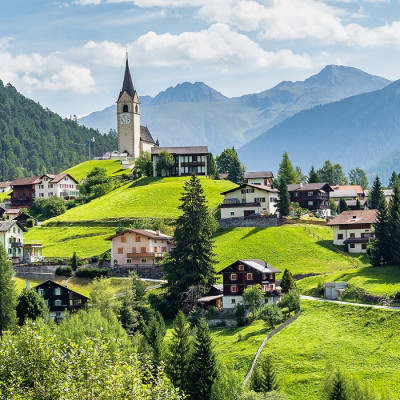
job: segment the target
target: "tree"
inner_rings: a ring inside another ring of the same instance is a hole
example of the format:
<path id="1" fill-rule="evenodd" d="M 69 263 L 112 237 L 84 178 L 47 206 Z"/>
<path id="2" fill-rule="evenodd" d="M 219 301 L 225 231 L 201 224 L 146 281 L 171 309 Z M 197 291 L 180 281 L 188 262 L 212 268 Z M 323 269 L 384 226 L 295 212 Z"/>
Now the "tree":
<path id="1" fill-rule="evenodd" d="M 317 173 L 314 168 L 314 166 L 312 166 L 309 172 L 308 184 L 309 183 L 316 183 L 320 182 L 320 179 Z"/>
<path id="2" fill-rule="evenodd" d="M 298 179 L 297 173 L 296 172 L 290 160 L 287 152 L 285 151 L 282 156 L 282 160 L 279 166 L 279 168 L 277 176 L 277 180 L 281 181 L 283 179 L 286 183 L 287 184 L 297 183 Z"/>
<path id="3" fill-rule="evenodd" d="M 0 338 L 2 338 L 4 331 L 14 326 L 16 321 L 16 294 L 15 283 L 13 279 L 13 272 L 10 260 L 9 262 L 4 246 L 0 244 Z"/>
<path id="4" fill-rule="evenodd" d="M 111 313 L 118 315 L 120 307 L 120 302 L 115 296 L 111 280 L 104 278 L 96 278 L 93 282 L 90 292 L 90 302 L 93 308 L 100 310 L 103 316 L 107 317 Z"/>
<path id="5" fill-rule="evenodd" d="M 240 162 L 239 158 L 236 156 L 236 157 L 232 158 L 228 171 L 228 175 L 227 179 L 230 181 L 239 185 L 243 183 L 243 174 L 244 168 L 243 166 Z"/>
<path id="6" fill-rule="evenodd" d="M 396 183 L 399 182 L 399 176 L 395 173 L 397 172 L 393 171 L 391 176 L 389 180 L 389 186 L 387 187 L 392 188 L 393 188 Z"/>
<path id="7" fill-rule="evenodd" d="M 179 207 L 183 212 L 177 221 L 176 228 L 174 236 L 176 245 L 164 259 L 163 263 L 165 276 L 167 280 L 168 296 L 173 305 L 173 308 L 177 309 L 181 303 L 181 294 L 187 291 L 192 286 L 196 286 L 201 285 L 206 292 L 215 281 L 214 260 L 212 237 L 215 230 L 215 221 L 209 212 L 203 190 L 199 178 L 193 174 L 188 182 L 184 183 L 184 191 L 181 199 L 182 203 Z"/>
<path id="8" fill-rule="evenodd" d="M 263 290 L 261 286 L 262 285 L 256 284 L 258 285 L 253 285 L 243 291 L 243 302 L 247 309 L 249 309 L 254 316 L 256 313 L 261 307 L 264 301 L 265 292 Z"/>
<path id="9" fill-rule="evenodd" d="M 34 290 L 30 290 L 25 288 L 18 297 L 17 302 L 16 311 L 17 313 L 18 323 L 21 327 L 27 319 L 33 320 L 33 321 L 40 317 L 45 317 L 47 312 L 47 308 L 45 303 L 42 297 Z"/>
<path id="10" fill-rule="evenodd" d="M 359 198 L 358 200 L 357 198 L 356 203 L 355 209 L 357 210 L 361 210 L 361 204 Z"/>
<path id="11" fill-rule="evenodd" d="M 114 189 L 114 182 L 112 178 L 107 176 L 107 172 L 105 168 L 99 167 L 95 167 L 88 173 L 84 183 L 78 185 L 78 187 L 81 195 L 90 196 L 88 197 L 95 198 L 100 197 Z"/>
<path id="12" fill-rule="evenodd" d="M 328 160 L 326 160 L 322 168 L 320 168 L 317 172 L 321 182 L 325 182 L 332 186 L 341 185 L 348 185 L 348 180 L 345 174 L 341 165 L 339 164 L 333 164 Z"/>
<path id="13" fill-rule="evenodd" d="M 393 189 L 393 196 L 390 202 L 389 207 L 389 229 L 386 233 L 389 239 L 390 245 L 390 251 L 391 257 L 390 257 L 394 264 L 400 265 L 400 190 L 399 183 L 395 182 Z"/>
<path id="14" fill-rule="evenodd" d="M 349 209 L 349 208 L 345 199 L 344 198 L 340 198 L 339 204 L 338 211 L 339 214 L 343 212 L 344 211 L 348 211 Z"/>
<path id="15" fill-rule="evenodd" d="M 178 311 L 177 315 L 174 321 L 172 335 L 169 345 L 169 350 L 168 361 L 166 366 L 168 375 L 174 386 L 184 391 L 186 391 L 190 381 L 190 371 L 193 346 L 193 340 L 192 340 L 190 327 L 182 311 Z"/>
<path id="16" fill-rule="evenodd" d="M 142 151 L 139 156 L 135 161 L 135 165 L 134 169 L 135 173 L 138 177 L 143 176 L 149 177 L 153 175 L 153 164 L 151 160 L 151 156 L 150 152 L 146 151 Z"/>
<path id="17" fill-rule="evenodd" d="M 330 199 L 330 205 L 331 215 L 335 215 L 337 213 L 338 207 L 335 201 L 331 197 Z"/>
<path id="18" fill-rule="evenodd" d="M 381 182 L 378 176 L 374 180 L 371 191 L 369 192 L 368 201 L 368 205 L 369 209 L 377 209 L 379 203 L 382 199 L 385 200 L 385 199 L 382 187 Z"/>
<path id="19" fill-rule="evenodd" d="M 78 260 L 76 252 L 74 252 L 70 261 L 70 264 L 73 271 L 77 271 L 76 270 L 78 266 Z"/>
<path id="20" fill-rule="evenodd" d="M 236 321 L 238 327 L 239 326 L 240 327 L 246 325 L 248 319 L 246 315 L 246 306 L 242 303 L 240 302 L 236 304 L 235 305 L 233 309 L 233 315 Z"/>
<path id="21" fill-rule="evenodd" d="M 282 319 L 282 313 L 280 309 L 276 304 L 269 303 L 264 306 L 261 309 L 259 313 L 258 318 L 263 320 L 264 321 L 273 329 L 274 329 L 276 324 L 280 323 Z"/>
<path id="22" fill-rule="evenodd" d="M 207 165 L 207 175 L 213 179 L 219 179 L 219 175 L 217 169 L 216 163 L 212 153 L 209 153 L 207 160 L 208 160 Z"/>
<path id="23" fill-rule="evenodd" d="M 215 380 L 217 372 L 216 367 L 216 357 L 213 350 L 212 341 L 208 325 L 203 318 L 197 328 L 191 364 L 191 379 L 187 389 L 189 395 L 191 400 L 210 400 L 212 391 L 212 387 Z"/>
<path id="24" fill-rule="evenodd" d="M 158 173 L 160 174 L 164 173 L 166 176 L 170 175 L 171 171 L 175 164 L 175 161 L 173 155 L 169 153 L 165 150 L 163 150 L 158 156 L 157 158 L 156 167 Z"/>
<path id="25" fill-rule="evenodd" d="M 300 167 L 298 166 L 296 166 L 295 170 L 297 177 L 296 183 L 307 183 L 308 181 L 308 177 L 305 175 L 303 173 Z"/>
<path id="26" fill-rule="evenodd" d="M 33 216 L 38 217 L 45 219 L 51 218 L 62 214 L 66 211 L 66 207 L 65 202 L 61 197 L 52 196 L 46 199 L 42 198 L 36 198 L 33 203 L 31 207 L 30 212 Z"/>
<path id="27" fill-rule="evenodd" d="M 352 169 L 349 171 L 349 175 L 350 185 L 360 185 L 363 189 L 367 189 L 368 187 L 368 179 L 366 174 L 364 170 L 360 168 L 355 168 L 357 169 Z"/>
<path id="28" fill-rule="evenodd" d="M 148 327 L 147 336 L 147 340 L 152 349 L 152 361 L 154 366 L 158 366 L 164 357 L 164 336 L 163 336 L 160 324 L 156 317 L 155 317 L 150 320 Z"/>
<path id="29" fill-rule="evenodd" d="M 300 309 L 300 297 L 299 293 L 295 290 L 294 291 L 293 289 L 288 292 L 284 294 L 281 301 L 278 303 L 278 307 L 283 308 L 281 309 L 287 308 L 289 312 L 289 315 L 292 311 L 296 311 Z"/>
<path id="30" fill-rule="evenodd" d="M 284 178 L 280 178 L 278 182 L 277 188 L 278 188 L 279 195 L 277 203 L 277 208 L 280 217 L 288 216 L 290 213 L 290 197 L 286 180 Z"/>
<path id="31" fill-rule="evenodd" d="M 286 268 L 283 274 L 281 284 L 280 284 L 282 292 L 284 293 L 288 293 L 291 289 L 295 289 L 296 287 L 296 282 L 292 275 L 292 273 L 287 269 Z"/>
<path id="32" fill-rule="evenodd" d="M 279 388 L 276 373 L 273 364 L 273 360 L 271 355 L 267 355 L 261 362 L 259 366 L 254 370 L 251 383 L 251 389 L 257 392 L 261 392 L 265 393 L 278 390 Z"/>
<path id="33" fill-rule="evenodd" d="M 244 167 L 241 163 L 238 157 L 236 150 L 233 148 L 231 149 L 225 149 L 220 155 L 216 157 L 216 162 L 217 168 L 219 173 L 224 173 L 228 174 L 228 180 L 240 185 L 243 181 L 243 175 Z"/>
<path id="34" fill-rule="evenodd" d="M 343 374 L 339 371 L 335 371 L 335 372 L 329 379 L 326 386 L 327 400 L 351 400 L 347 380 Z"/>

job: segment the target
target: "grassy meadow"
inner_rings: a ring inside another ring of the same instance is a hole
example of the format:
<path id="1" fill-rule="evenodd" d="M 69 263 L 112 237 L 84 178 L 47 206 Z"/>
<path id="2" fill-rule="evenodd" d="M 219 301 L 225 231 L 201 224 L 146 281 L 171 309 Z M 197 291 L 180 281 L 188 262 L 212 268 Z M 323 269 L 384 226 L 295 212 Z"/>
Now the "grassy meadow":
<path id="1" fill-rule="evenodd" d="M 262 354 L 273 354 L 278 375 L 282 390 L 289 395 L 289 400 L 319 400 L 323 398 L 323 384 L 328 372 L 337 367 L 347 374 L 371 385 L 380 393 L 388 394 L 388 399 L 395 400 L 400 398 L 400 375 L 397 370 L 400 360 L 400 337 L 398 333 L 398 327 L 400 323 L 400 312 L 317 302 L 303 302 L 303 311 L 301 316 L 289 326 L 269 340 Z"/>

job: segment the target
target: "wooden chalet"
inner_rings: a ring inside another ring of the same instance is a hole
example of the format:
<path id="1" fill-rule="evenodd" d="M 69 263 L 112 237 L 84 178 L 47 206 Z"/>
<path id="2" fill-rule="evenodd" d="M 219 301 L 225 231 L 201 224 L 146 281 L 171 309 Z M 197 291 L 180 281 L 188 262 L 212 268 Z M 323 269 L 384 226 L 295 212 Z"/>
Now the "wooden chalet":
<path id="1" fill-rule="evenodd" d="M 48 280 L 32 288 L 34 290 L 42 297 L 49 308 L 50 314 L 50 318 L 54 318 L 56 321 L 71 313 L 75 312 L 83 308 L 88 301 L 89 298 L 70 289 L 65 285 L 61 285 L 56 282 L 51 280 Z"/>
<path id="2" fill-rule="evenodd" d="M 11 208 L 29 208 L 32 204 L 35 197 L 35 185 L 40 183 L 40 177 L 22 177 L 10 183 L 11 188 L 12 186 L 11 201 Z"/>
<path id="3" fill-rule="evenodd" d="M 255 259 L 251 259 L 249 260 L 238 260 L 221 271 L 220 272 L 223 276 L 223 308 L 228 309 L 232 308 L 241 301 L 244 290 L 259 283 L 265 292 L 265 300 L 276 303 L 281 298 L 281 289 L 276 287 L 276 280 L 275 275 L 281 271 L 273 267 L 266 262 Z"/>

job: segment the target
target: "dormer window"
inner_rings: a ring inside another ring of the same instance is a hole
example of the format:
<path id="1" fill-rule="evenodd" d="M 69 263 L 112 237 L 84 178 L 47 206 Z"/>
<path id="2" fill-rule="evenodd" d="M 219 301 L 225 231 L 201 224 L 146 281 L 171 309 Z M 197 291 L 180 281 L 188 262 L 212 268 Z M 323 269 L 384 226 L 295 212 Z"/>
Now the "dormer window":
<path id="1" fill-rule="evenodd" d="M 244 269 L 244 265 L 240 264 L 239 266 L 238 264 L 238 269 L 239 271 L 243 271 Z"/>

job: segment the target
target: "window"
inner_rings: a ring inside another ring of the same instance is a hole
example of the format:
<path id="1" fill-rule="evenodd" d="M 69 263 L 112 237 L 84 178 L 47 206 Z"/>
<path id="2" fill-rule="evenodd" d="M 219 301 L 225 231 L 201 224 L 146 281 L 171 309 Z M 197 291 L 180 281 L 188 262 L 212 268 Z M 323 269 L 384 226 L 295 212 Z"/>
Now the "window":
<path id="1" fill-rule="evenodd" d="M 230 280 L 235 281 L 237 280 L 237 274 L 236 273 L 232 273 L 231 275 L 230 273 Z"/>
<path id="2" fill-rule="evenodd" d="M 49 192 L 48 194 L 48 198 L 49 197 L 53 196 L 53 192 Z"/>
<path id="3" fill-rule="evenodd" d="M 154 252 L 157 252 L 157 246 L 154 246 L 153 249 Z"/>
<path id="4" fill-rule="evenodd" d="M 234 216 L 235 213 L 232 211 L 230 213 L 231 216 Z"/>
<path id="5" fill-rule="evenodd" d="M 53 188 L 53 184 L 49 183 L 48 186 L 48 188 Z"/>
<path id="6" fill-rule="evenodd" d="M 44 197 L 44 193 L 39 193 L 39 197 Z"/>
<path id="7" fill-rule="evenodd" d="M 147 262 L 147 258 L 141 258 L 141 262 L 142 264 L 146 264 Z"/>
<path id="8" fill-rule="evenodd" d="M 253 274 L 251 273 L 246 273 L 246 280 L 252 280 L 253 278 Z"/>
<path id="9" fill-rule="evenodd" d="M 361 248 L 363 249 L 361 250 L 366 250 L 367 248 L 367 244 L 366 243 L 362 243 Z"/>
<path id="10" fill-rule="evenodd" d="M 128 258 L 127 260 L 126 258 L 126 263 L 129 264 L 133 263 L 132 262 L 132 259 Z"/>
<path id="11" fill-rule="evenodd" d="M 123 105 L 123 112 L 128 112 L 128 105 Z"/>
<path id="12" fill-rule="evenodd" d="M 44 185 L 39 185 L 39 189 L 44 189 Z"/>
<path id="13" fill-rule="evenodd" d="M 350 233 L 350 238 L 355 238 L 355 233 Z"/>
<path id="14" fill-rule="evenodd" d="M 71 298 L 69 301 L 70 305 L 73 305 L 73 300 Z"/>
<path id="15" fill-rule="evenodd" d="M 54 294 L 57 295 L 61 295 L 61 289 L 59 288 L 55 288 L 54 290 Z"/>
<path id="16" fill-rule="evenodd" d="M 355 248 L 355 244 L 353 242 L 351 245 L 350 243 L 350 248 Z"/>
<path id="17" fill-rule="evenodd" d="M 308 196 L 312 196 L 315 194 L 312 192 L 308 192 L 307 194 Z"/>
<path id="18" fill-rule="evenodd" d="M 118 248 L 117 251 L 118 254 L 123 254 L 123 248 Z"/>
<path id="19" fill-rule="evenodd" d="M 254 193 L 254 188 L 250 188 L 245 191 L 248 193 Z"/>
<path id="20" fill-rule="evenodd" d="M 263 289 L 265 292 L 268 291 L 268 285 L 263 285 Z"/>
<path id="21" fill-rule="evenodd" d="M 313 205 L 313 201 L 308 201 L 308 205 L 311 206 Z"/>
<path id="22" fill-rule="evenodd" d="M 49 307 L 49 300 L 44 300 L 44 301 L 47 307 L 48 305 Z"/>
<path id="23" fill-rule="evenodd" d="M 256 198 L 255 197 L 254 202 L 258 203 L 262 203 L 265 202 L 265 197 L 259 197 L 261 198 Z"/>
<path id="24" fill-rule="evenodd" d="M 44 289 L 38 289 L 38 293 L 42 298 L 44 295 Z"/>
<path id="25" fill-rule="evenodd" d="M 55 300 L 54 303 L 55 306 L 61 306 L 62 305 L 62 301 L 60 300 Z"/>
<path id="26" fill-rule="evenodd" d="M 299 197 L 300 195 L 300 193 L 296 192 L 294 193 L 294 197 Z"/>
<path id="27" fill-rule="evenodd" d="M 246 192 L 245 188 L 244 190 L 243 188 L 241 191 L 242 194 L 245 194 Z"/>
<path id="28" fill-rule="evenodd" d="M 262 275 L 262 280 L 266 280 L 267 279 L 267 275 L 268 274 L 264 273 Z"/>
<path id="29" fill-rule="evenodd" d="M 134 247 L 132 247 L 131 250 L 132 253 L 136 253 L 136 248 Z"/>
<path id="30" fill-rule="evenodd" d="M 135 242 L 140 242 L 141 241 L 141 237 L 137 235 L 135 238 Z"/>
<path id="31" fill-rule="evenodd" d="M 162 250 L 163 253 L 167 252 L 167 248 L 164 246 L 163 245 Z"/>
<path id="32" fill-rule="evenodd" d="M 126 237 L 125 236 L 121 236 L 121 243 L 126 243 Z"/>
<path id="33" fill-rule="evenodd" d="M 238 264 L 238 269 L 239 271 L 243 271 L 244 269 L 244 265 L 240 264 L 239 266 Z"/>
<path id="34" fill-rule="evenodd" d="M 343 233 L 342 235 L 341 233 L 337 235 L 337 239 L 340 240 L 344 239 L 343 238 Z"/>
<path id="35" fill-rule="evenodd" d="M 277 202 L 277 198 L 273 197 L 271 197 L 270 200 L 271 203 Z"/>
<path id="36" fill-rule="evenodd" d="M 237 286 L 236 285 L 232 285 L 230 288 L 230 292 L 233 293 L 237 293 Z"/>
<path id="37" fill-rule="evenodd" d="M 231 304 L 235 304 L 236 303 L 236 299 L 231 299 Z"/>
<path id="38" fill-rule="evenodd" d="M 145 253 L 146 251 L 146 247 L 141 247 L 141 253 Z"/>
<path id="39" fill-rule="evenodd" d="M 82 304 L 82 299 L 78 298 L 80 299 L 77 299 L 77 304 Z"/>

